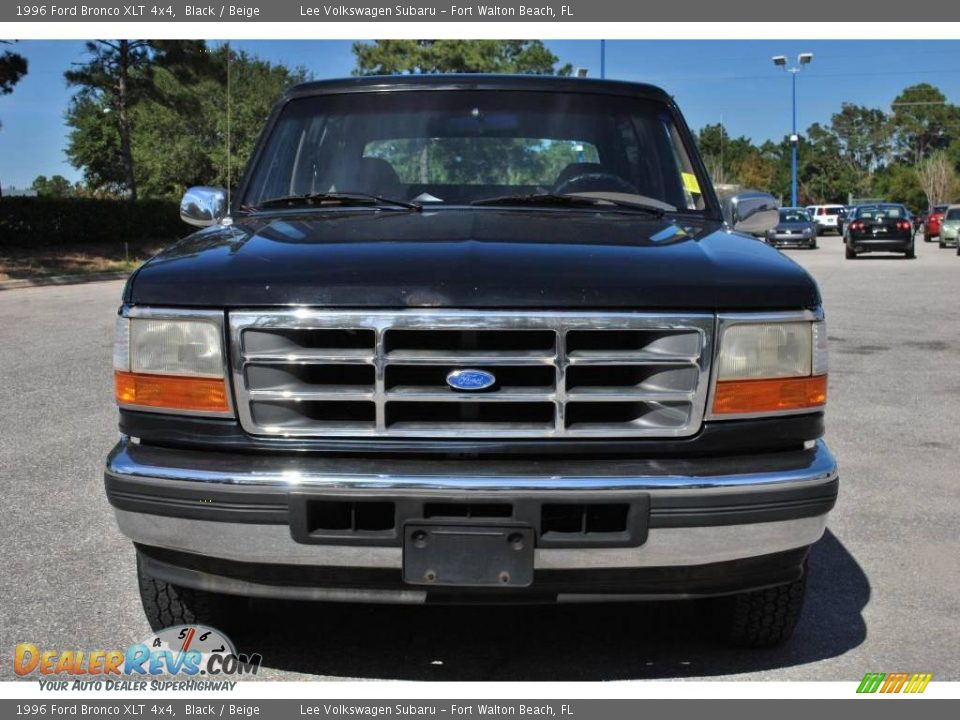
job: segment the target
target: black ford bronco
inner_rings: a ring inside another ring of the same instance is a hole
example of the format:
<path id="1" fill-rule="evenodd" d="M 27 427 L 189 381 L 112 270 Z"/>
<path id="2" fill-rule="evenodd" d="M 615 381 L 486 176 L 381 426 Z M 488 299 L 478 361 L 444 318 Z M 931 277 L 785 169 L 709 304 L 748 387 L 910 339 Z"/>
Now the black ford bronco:
<path id="1" fill-rule="evenodd" d="M 779 220 L 773 197 L 751 191 L 719 201 L 678 108 L 663 90 L 641 84 L 526 76 L 404 76 L 313 82 L 295 87 L 277 104 L 236 191 L 205 187 L 188 190 L 180 207 L 184 221 L 203 227 L 138 268 L 126 285 L 117 322 L 114 375 L 122 439 L 106 460 L 105 485 L 121 531 L 135 543 L 143 608 L 154 627 L 201 621 L 223 626 L 253 597 L 356 602 L 542 602 L 708 598 L 729 640 L 758 647 L 788 639 L 802 606 L 808 550 L 821 536 L 838 490 L 837 464 L 822 440 L 827 380 L 826 334 L 818 286 L 804 270 L 751 235 L 762 234 Z"/>

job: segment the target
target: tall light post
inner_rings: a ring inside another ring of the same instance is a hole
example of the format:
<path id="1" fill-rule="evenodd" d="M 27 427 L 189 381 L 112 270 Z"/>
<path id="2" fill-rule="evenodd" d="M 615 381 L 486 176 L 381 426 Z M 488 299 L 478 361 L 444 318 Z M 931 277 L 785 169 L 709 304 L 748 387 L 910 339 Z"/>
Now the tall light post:
<path id="1" fill-rule="evenodd" d="M 786 56 L 775 56 L 771 59 L 775 65 L 782 68 L 791 75 L 792 81 L 792 132 L 790 137 L 791 149 L 791 207 L 797 207 L 797 173 L 798 139 L 796 124 L 796 84 L 797 76 L 805 65 L 809 64 L 813 58 L 813 53 L 800 53 L 797 57 L 797 65 L 788 68 L 788 61 Z"/>

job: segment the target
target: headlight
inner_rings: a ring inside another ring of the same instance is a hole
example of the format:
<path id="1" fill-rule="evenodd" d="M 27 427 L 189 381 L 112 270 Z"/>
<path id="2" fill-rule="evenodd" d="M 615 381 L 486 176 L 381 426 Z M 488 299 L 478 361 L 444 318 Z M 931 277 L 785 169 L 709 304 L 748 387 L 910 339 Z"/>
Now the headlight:
<path id="1" fill-rule="evenodd" d="M 191 312 L 188 317 L 176 317 L 177 313 L 150 310 L 131 317 L 123 316 L 117 318 L 114 358 L 116 401 L 123 407 L 171 412 L 230 415 L 229 397 L 226 384 L 222 336 L 222 312 Z"/>
<path id="2" fill-rule="evenodd" d="M 813 229 L 808 227 L 803 229 L 803 234 L 805 236 L 811 236 L 813 233 Z"/>
<path id="3" fill-rule="evenodd" d="M 716 416 L 750 415 L 812 410 L 825 405 L 827 384 L 827 341 L 825 324 L 821 321 L 790 321 L 786 322 L 729 322 L 723 328 L 720 340 L 712 414 Z"/>

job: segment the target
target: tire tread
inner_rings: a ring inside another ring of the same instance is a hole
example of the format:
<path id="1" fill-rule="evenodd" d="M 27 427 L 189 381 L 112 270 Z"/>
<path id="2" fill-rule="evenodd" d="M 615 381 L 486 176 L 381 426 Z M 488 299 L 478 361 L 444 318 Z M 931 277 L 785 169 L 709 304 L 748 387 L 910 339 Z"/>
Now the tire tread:
<path id="1" fill-rule="evenodd" d="M 203 591 L 176 585 L 151 577 L 144 572 L 138 556 L 137 563 L 137 570 L 140 598 L 147 619 L 152 629 L 157 630 L 176 625 L 204 624 L 223 629 L 230 626 L 241 608 L 242 598 Z"/>
<path id="2" fill-rule="evenodd" d="M 806 587 L 806 571 L 803 577 L 796 581 L 788 584 L 740 594 L 728 599 L 728 642 L 738 646 L 756 648 L 772 647 L 785 643 L 792 635 L 802 611 Z"/>

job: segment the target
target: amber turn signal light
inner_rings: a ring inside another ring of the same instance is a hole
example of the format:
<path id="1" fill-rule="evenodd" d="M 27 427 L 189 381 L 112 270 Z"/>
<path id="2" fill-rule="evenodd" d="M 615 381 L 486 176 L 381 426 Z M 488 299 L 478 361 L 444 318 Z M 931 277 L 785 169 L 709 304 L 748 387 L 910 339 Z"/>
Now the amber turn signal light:
<path id="1" fill-rule="evenodd" d="M 118 404 L 175 410 L 226 412 L 229 408 L 225 381 L 221 378 L 208 378 L 160 375 L 115 371 L 115 391 Z"/>
<path id="2" fill-rule="evenodd" d="M 805 377 L 719 381 L 716 385 L 713 407 L 713 414 L 746 414 L 811 409 L 823 406 L 826 402 L 827 392 L 827 375 L 818 375 Z"/>

